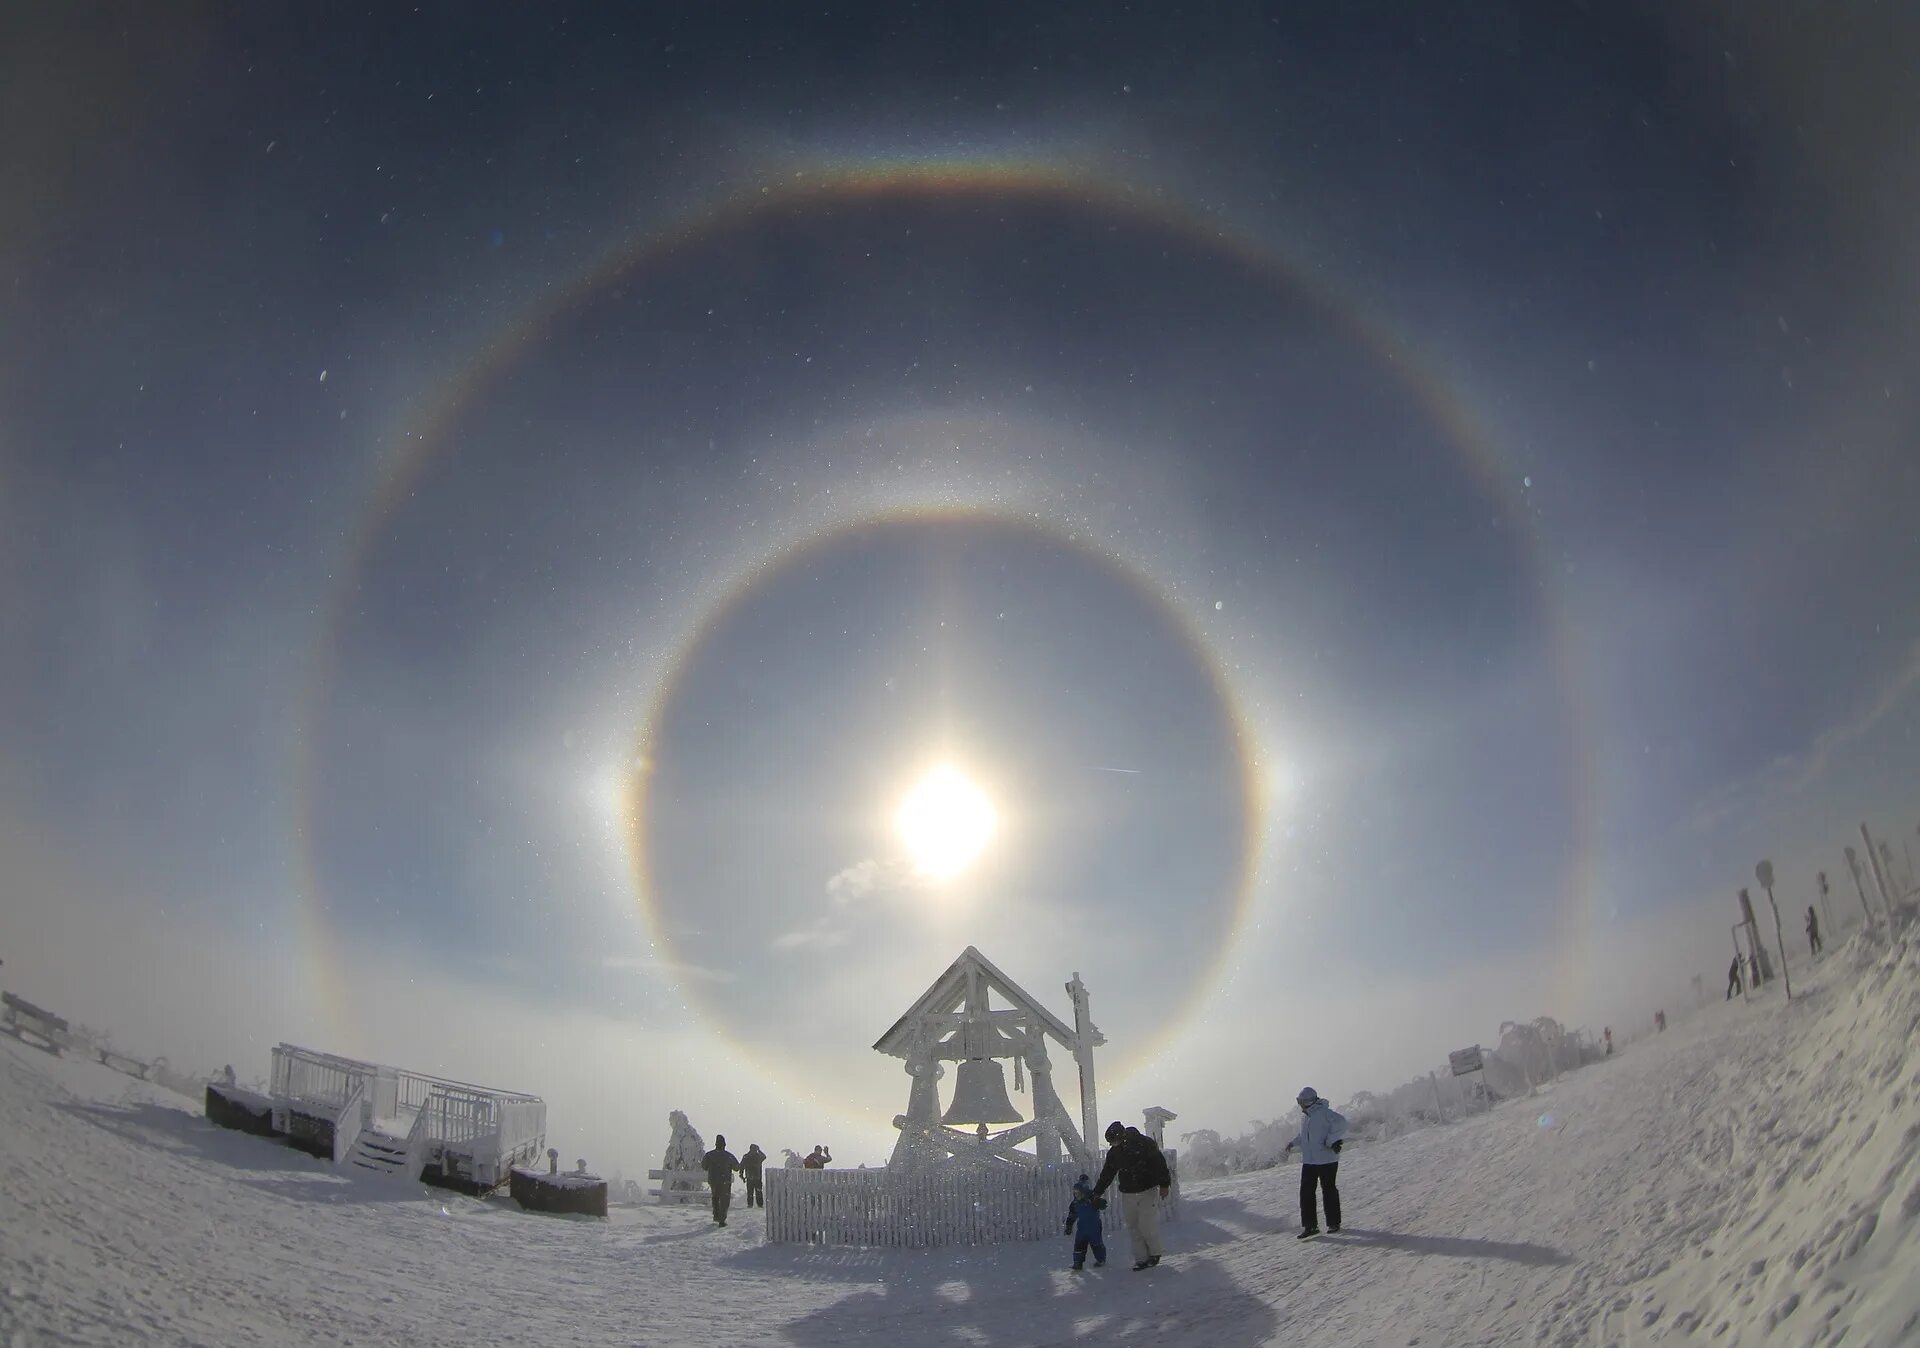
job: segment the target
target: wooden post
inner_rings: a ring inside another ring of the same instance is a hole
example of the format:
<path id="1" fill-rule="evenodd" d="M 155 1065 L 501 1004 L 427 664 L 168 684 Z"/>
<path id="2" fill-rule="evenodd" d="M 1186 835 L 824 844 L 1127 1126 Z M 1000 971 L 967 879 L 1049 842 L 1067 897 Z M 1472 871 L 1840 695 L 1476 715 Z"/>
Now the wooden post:
<path id="1" fill-rule="evenodd" d="M 1781 958 L 1781 971 L 1788 1001 L 1792 1000 L 1791 984 L 1782 925 L 1773 889 L 1774 879 L 1774 870 L 1770 860 L 1763 860 L 1756 865 L 1756 877 L 1767 893 L 1776 927 L 1776 939 Z"/>
<path id="2" fill-rule="evenodd" d="M 1866 849 L 1866 857 L 1869 870 L 1874 880 L 1891 928 L 1894 910 L 1893 897 L 1882 867 L 1875 843 L 1863 821 L 1859 828 Z"/>
<path id="3" fill-rule="evenodd" d="M 1065 986 L 1074 1007 L 1075 1056 L 1078 1072 L 1084 1144 L 1089 1155 L 1089 1168 L 1097 1168 L 1101 1163 L 1102 1150 L 1093 1059 L 1093 1043 L 1095 1032 L 1090 1016 L 1090 997 L 1079 973 L 1075 970 L 1072 980 Z"/>
<path id="4" fill-rule="evenodd" d="M 1843 851 L 1862 906 L 1866 925 L 1871 927 L 1874 915 L 1866 899 L 1856 852 L 1852 847 L 1848 846 Z"/>

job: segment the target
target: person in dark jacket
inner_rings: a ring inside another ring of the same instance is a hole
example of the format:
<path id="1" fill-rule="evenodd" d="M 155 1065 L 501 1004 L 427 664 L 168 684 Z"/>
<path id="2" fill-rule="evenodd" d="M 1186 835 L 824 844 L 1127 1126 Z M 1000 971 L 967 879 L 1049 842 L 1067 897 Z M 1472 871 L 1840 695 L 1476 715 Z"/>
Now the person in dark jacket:
<path id="1" fill-rule="evenodd" d="M 1822 943 L 1819 926 L 1818 916 L 1813 906 L 1808 907 L 1805 926 L 1810 945 L 1810 953 L 1816 957 L 1822 950 Z"/>
<path id="2" fill-rule="evenodd" d="M 741 1158 L 740 1165 L 745 1184 L 745 1202 L 748 1207 L 759 1206 L 764 1208 L 764 1167 L 767 1156 L 754 1142 Z"/>
<path id="3" fill-rule="evenodd" d="M 1121 1194 L 1123 1219 L 1130 1235 L 1135 1259 L 1134 1272 L 1158 1265 L 1163 1253 L 1159 1230 L 1161 1204 L 1171 1188 L 1171 1173 L 1160 1147 L 1138 1130 L 1115 1121 L 1109 1125 L 1104 1134 L 1110 1148 L 1093 1193 L 1099 1198 L 1116 1180 Z"/>
<path id="4" fill-rule="evenodd" d="M 1736 954 L 1730 966 L 1728 985 L 1725 1000 L 1730 1000 L 1743 992 L 1740 957 Z"/>
<path id="5" fill-rule="evenodd" d="M 1105 1265 L 1106 1255 L 1100 1211 L 1105 1207 L 1105 1200 L 1094 1195 L 1087 1175 L 1082 1173 L 1073 1187 L 1071 1203 L 1066 1217 L 1065 1234 L 1075 1234 L 1072 1271 L 1082 1271 L 1088 1249 L 1093 1252 L 1096 1269 Z"/>
<path id="6" fill-rule="evenodd" d="M 701 1163 L 710 1187 L 713 1217 L 719 1226 L 725 1227 L 730 1203 L 733 1174 L 741 1170 L 741 1163 L 725 1146 L 725 1135 L 716 1135 L 714 1148 L 703 1155 Z"/>

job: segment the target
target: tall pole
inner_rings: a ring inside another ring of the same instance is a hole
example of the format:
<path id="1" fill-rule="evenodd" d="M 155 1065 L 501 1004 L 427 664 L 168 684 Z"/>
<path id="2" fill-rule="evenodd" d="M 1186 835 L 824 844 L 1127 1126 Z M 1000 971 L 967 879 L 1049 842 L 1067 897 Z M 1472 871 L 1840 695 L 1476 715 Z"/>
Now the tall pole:
<path id="1" fill-rule="evenodd" d="M 1893 919 L 1893 901 L 1889 886 L 1882 870 L 1881 861 L 1874 842 L 1864 822 L 1859 827 L 1865 845 L 1868 866 L 1875 883 L 1891 926 Z"/>
<path id="2" fill-rule="evenodd" d="M 1781 955 L 1781 970 L 1788 1001 L 1792 999 L 1791 982 L 1783 931 L 1777 904 L 1773 894 L 1774 871 L 1770 860 L 1763 860 L 1756 865 L 1756 877 L 1767 892 L 1776 927 L 1776 941 Z"/>
<path id="3" fill-rule="evenodd" d="M 1075 1025 L 1075 1043 L 1074 1050 L 1078 1071 L 1084 1145 L 1088 1153 L 1089 1167 L 1097 1167 L 1100 1160 L 1100 1135 L 1098 1131 L 1098 1112 L 1092 1047 L 1101 1039 L 1090 1018 L 1090 997 L 1078 971 L 1074 971 L 1073 980 L 1065 986 L 1074 1007 Z"/>
<path id="4" fill-rule="evenodd" d="M 1843 851 L 1860 900 L 1867 925 L 1872 926 L 1873 914 L 1865 895 L 1857 856 L 1853 847 L 1847 846 Z"/>

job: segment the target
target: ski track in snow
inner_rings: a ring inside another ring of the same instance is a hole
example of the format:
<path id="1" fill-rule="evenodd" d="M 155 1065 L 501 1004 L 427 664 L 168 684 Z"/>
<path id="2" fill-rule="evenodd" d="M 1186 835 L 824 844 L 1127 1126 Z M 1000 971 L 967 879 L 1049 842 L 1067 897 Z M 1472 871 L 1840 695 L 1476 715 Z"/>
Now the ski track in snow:
<path id="1" fill-rule="evenodd" d="M 504 1200 L 479 1201 L 378 1179 L 356 1179 L 267 1141 L 213 1128 L 193 1103 L 90 1063 L 58 1059 L 0 1036 L 0 1339 L 8 1343 L 475 1343 L 691 1345 L 1038 1345 L 1080 1342 L 1222 1348 L 1284 1342 L 1399 1345 L 1680 1343 L 1901 1345 L 1920 1341 L 1920 949 L 1853 942 L 1815 969 L 1796 969 L 1793 1004 L 1771 989 L 1752 1005 L 1716 1004 L 1539 1093 L 1471 1119 L 1343 1154 L 1345 1233 L 1298 1243 L 1296 1167 L 1188 1184 L 1184 1219 L 1167 1227 L 1169 1263 L 1136 1276 L 1121 1233 L 1105 1270 L 1069 1274 L 1070 1241 L 924 1252 L 767 1246 L 751 1209 L 719 1231 L 700 1208 L 618 1208 L 608 1221 L 525 1215 Z"/>

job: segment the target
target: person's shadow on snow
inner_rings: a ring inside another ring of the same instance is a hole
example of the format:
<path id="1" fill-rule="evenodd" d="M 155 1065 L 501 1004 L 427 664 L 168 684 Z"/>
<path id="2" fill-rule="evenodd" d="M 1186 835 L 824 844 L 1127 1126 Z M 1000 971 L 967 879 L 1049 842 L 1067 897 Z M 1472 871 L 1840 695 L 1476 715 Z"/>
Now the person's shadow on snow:
<path id="1" fill-rule="evenodd" d="M 1502 1242 L 1470 1238 L 1426 1235 L 1355 1228 L 1350 1226 L 1321 1237 L 1331 1243 L 1381 1247 L 1413 1254 L 1468 1258 L 1501 1259 L 1534 1266 L 1553 1266 L 1573 1263 L 1572 1257 L 1551 1247 L 1525 1242 Z"/>
<path id="2" fill-rule="evenodd" d="M 1201 1199 L 1182 1197 L 1180 1222 L 1181 1242 L 1184 1248 L 1200 1249 L 1219 1244 L 1238 1242 L 1252 1236 L 1296 1233 L 1297 1224 L 1253 1211 L 1241 1198 L 1234 1196 L 1215 1196 Z"/>
<path id="3" fill-rule="evenodd" d="M 1168 1231 L 1176 1246 L 1164 1264 L 1146 1272 L 1132 1273 L 1124 1235 L 1105 1268 L 1074 1274 L 1063 1269 L 1062 1251 L 1043 1241 L 930 1253 L 888 1252 L 873 1288 L 853 1294 L 786 1324 L 781 1335 L 798 1348 L 826 1348 L 856 1341 L 909 1343 L 937 1348 L 1085 1340 L 1119 1345 L 1163 1343 L 1171 1321 L 1205 1330 L 1205 1342 L 1218 1348 L 1255 1348 L 1272 1340 L 1281 1326 L 1274 1308 L 1248 1293 L 1214 1261 L 1176 1248 L 1187 1222 Z"/>

